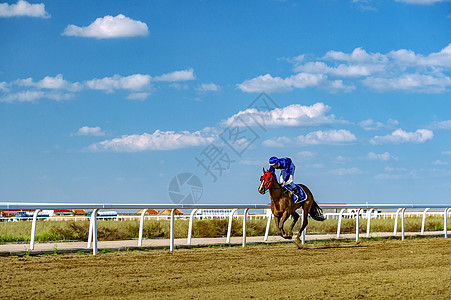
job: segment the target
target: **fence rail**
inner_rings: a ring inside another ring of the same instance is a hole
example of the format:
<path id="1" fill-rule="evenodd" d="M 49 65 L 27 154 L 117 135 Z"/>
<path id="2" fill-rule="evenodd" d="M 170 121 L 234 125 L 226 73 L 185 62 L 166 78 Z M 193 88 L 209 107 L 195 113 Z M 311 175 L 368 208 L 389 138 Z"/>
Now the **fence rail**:
<path id="1" fill-rule="evenodd" d="M 145 214 L 147 209 L 170 209 L 170 251 L 174 251 L 175 247 L 174 242 L 174 213 L 176 209 L 191 209 L 187 241 L 188 246 L 191 242 L 193 220 L 198 209 L 230 209 L 228 228 L 226 243 L 230 243 L 232 220 L 239 209 L 244 210 L 243 217 L 243 237 L 242 242 L 243 248 L 246 244 L 246 224 L 249 214 L 249 209 L 269 209 L 269 205 L 253 204 L 142 204 L 94 204 L 72 203 L 10 203 L 0 202 L 0 210 L 34 210 L 32 222 L 30 245 L 30 250 L 34 249 L 36 226 L 36 222 L 38 218 L 38 214 L 41 210 L 54 209 L 92 209 L 90 220 L 88 243 L 87 247 L 93 249 L 93 255 L 97 254 L 97 222 L 99 210 L 110 209 L 143 209 L 140 218 L 140 222 L 138 246 L 142 246 L 143 232 L 143 227 L 145 219 Z M 395 218 L 394 235 L 397 235 L 397 227 L 399 215 L 401 213 L 401 237 L 403 241 L 405 237 L 404 222 L 406 209 L 423 209 L 423 214 L 421 234 L 424 234 L 424 228 L 426 216 L 429 210 L 434 209 L 442 209 L 444 218 L 444 237 L 447 238 L 448 231 L 447 224 L 448 215 L 451 211 L 451 204 L 445 204 L 426 205 L 406 204 L 351 204 L 347 205 L 323 204 L 319 205 L 325 209 L 340 209 L 338 216 L 337 238 L 340 238 L 341 224 L 345 212 L 354 209 L 353 215 L 356 220 L 356 241 L 359 241 L 359 221 L 361 217 L 367 217 L 367 231 L 366 236 L 369 237 L 371 219 L 376 210 L 391 210 L 396 209 Z M 264 242 L 268 240 L 269 228 L 272 215 L 267 213 L 267 224 L 264 238 Z M 302 235 L 302 243 L 305 243 L 305 229 Z M 366 210 L 365 214 L 362 210 Z"/>

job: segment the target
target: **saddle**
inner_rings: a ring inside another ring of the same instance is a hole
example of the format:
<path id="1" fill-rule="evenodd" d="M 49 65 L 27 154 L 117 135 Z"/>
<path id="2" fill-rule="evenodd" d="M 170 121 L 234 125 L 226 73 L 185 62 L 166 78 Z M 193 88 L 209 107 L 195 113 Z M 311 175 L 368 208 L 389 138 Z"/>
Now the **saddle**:
<path id="1" fill-rule="evenodd" d="M 300 203 L 305 201 L 306 199 L 307 201 L 307 195 L 300 185 L 296 184 L 292 184 L 296 187 L 292 189 L 291 187 L 285 186 L 286 190 L 288 190 L 293 196 L 294 203 Z"/>

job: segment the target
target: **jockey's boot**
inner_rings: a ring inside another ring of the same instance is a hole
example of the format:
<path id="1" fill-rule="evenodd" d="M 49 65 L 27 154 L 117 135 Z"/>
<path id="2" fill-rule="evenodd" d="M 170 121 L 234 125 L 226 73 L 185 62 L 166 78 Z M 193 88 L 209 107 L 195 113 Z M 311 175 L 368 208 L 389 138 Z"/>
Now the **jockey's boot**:
<path id="1" fill-rule="evenodd" d="M 299 201 L 300 197 L 299 189 L 298 189 L 296 185 L 290 185 L 288 189 L 294 196 L 293 197 L 295 203 Z"/>
<path id="2" fill-rule="evenodd" d="M 296 186 L 294 190 L 298 200 L 301 199 L 300 192 L 298 188 Z"/>
<path id="3" fill-rule="evenodd" d="M 297 185 L 293 185 L 293 189 L 295 196 L 296 194 L 295 201 L 296 202 L 300 201 L 301 197 L 300 191 L 298 186 Z"/>

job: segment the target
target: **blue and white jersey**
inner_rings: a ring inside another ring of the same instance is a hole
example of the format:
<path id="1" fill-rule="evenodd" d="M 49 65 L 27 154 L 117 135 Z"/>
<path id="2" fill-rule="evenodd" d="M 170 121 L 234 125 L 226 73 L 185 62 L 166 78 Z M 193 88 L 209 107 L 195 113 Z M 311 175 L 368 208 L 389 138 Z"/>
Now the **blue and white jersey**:
<path id="1" fill-rule="evenodd" d="M 295 167 L 290 158 L 279 158 L 278 161 L 278 165 L 277 169 L 282 169 L 283 179 L 286 183 L 290 178 L 290 174 L 291 175 L 293 179 L 294 175 Z M 276 168 L 270 167 L 274 169 Z"/>

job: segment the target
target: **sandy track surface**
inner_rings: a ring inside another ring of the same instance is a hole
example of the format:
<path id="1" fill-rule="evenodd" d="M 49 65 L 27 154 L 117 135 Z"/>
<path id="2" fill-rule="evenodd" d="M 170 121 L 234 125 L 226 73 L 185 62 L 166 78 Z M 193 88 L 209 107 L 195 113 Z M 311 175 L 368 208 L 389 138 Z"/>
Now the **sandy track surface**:
<path id="1" fill-rule="evenodd" d="M 325 244 L 309 245 L 300 250 L 293 244 L 251 246 L 247 247 L 183 249 L 172 252 L 160 250 L 107 253 L 96 256 L 85 254 L 72 254 L 29 257 L 0 257 L 2 292 L 0 297 L 12 299 L 35 298 L 77 299 L 84 298 L 206 298 L 213 299 L 240 298 L 303 299 L 339 297 L 344 299 L 377 297 L 382 298 L 394 297 L 424 299 L 451 299 L 451 239 L 429 238 L 403 241 L 392 240 L 355 243 L 331 242 Z"/>

